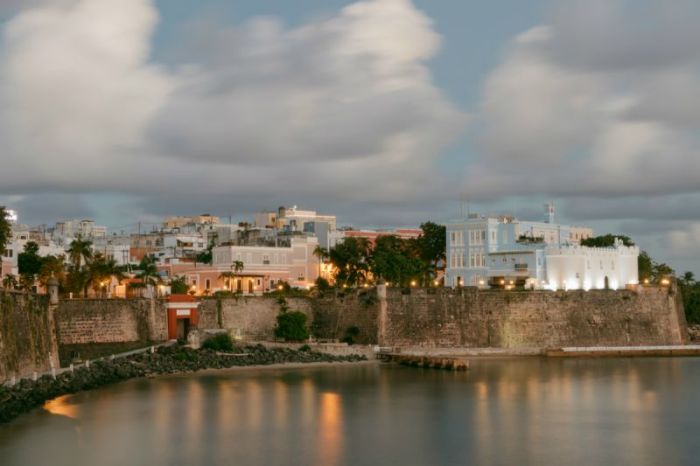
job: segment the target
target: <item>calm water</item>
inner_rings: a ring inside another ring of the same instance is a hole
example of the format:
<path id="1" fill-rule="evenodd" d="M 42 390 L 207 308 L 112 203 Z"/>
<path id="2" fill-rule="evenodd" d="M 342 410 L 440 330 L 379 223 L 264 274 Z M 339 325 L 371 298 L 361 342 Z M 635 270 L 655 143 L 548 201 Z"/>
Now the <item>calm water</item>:
<path id="1" fill-rule="evenodd" d="M 531 359 L 473 362 L 469 373 L 453 373 L 379 365 L 336 366 L 317 368 L 249 371 L 132 381 L 100 390 L 61 398 L 0 428 L 0 462 L 1 466 L 64 465 L 402 465 L 620 465 L 700 465 L 700 359 L 666 359 L 541 360 Z"/>

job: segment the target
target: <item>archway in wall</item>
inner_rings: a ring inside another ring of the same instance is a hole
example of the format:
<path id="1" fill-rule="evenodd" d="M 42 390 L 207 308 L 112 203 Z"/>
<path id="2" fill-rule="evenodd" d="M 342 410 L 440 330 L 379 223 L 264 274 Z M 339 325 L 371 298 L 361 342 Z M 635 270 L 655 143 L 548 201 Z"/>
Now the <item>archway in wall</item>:
<path id="1" fill-rule="evenodd" d="M 604 281 L 604 289 L 608 290 L 609 288 L 610 290 L 609 281 L 609 277 L 607 276 L 605 276 Z"/>

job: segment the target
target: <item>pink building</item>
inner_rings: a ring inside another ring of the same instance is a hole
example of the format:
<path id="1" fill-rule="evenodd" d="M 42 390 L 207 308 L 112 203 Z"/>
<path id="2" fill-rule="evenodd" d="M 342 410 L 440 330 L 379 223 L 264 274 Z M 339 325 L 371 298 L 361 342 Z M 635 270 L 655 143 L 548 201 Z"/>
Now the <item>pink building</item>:
<path id="1" fill-rule="evenodd" d="M 212 265 L 197 264 L 190 262 L 179 262 L 161 265 L 159 269 L 165 271 L 169 277 L 185 276 L 189 288 L 197 294 L 211 294 L 217 291 L 239 291 L 245 294 L 260 294 L 272 290 L 282 282 L 289 283 L 291 287 L 306 288 L 313 286 L 319 274 L 319 260 L 313 253 L 318 243 L 316 237 L 302 237 L 291 239 L 290 245 L 286 247 L 243 246 L 219 246 L 212 248 Z M 236 263 L 242 264 L 242 270 L 236 270 Z"/>

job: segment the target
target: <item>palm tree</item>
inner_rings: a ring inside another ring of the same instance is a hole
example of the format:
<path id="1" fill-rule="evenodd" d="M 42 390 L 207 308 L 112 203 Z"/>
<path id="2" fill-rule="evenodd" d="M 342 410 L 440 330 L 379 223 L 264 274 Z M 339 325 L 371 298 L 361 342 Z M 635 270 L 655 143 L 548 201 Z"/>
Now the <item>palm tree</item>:
<path id="1" fill-rule="evenodd" d="M 42 286 L 46 287 L 48 281 L 51 277 L 55 277 L 60 282 L 58 283 L 63 284 L 65 277 L 65 258 L 62 254 L 58 256 L 47 256 L 42 259 L 41 266 L 38 276 L 38 279 Z"/>
<path id="2" fill-rule="evenodd" d="M 2 262 L 2 256 L 4 252 L 6 247 L 9 242 L 12 235 L 12 231 L 11 224 L 9 220 L 9 215 L 7 211 L 4 206 L 0 206 L 0 269 Z"/>
<path id="3" fill-rule="evenodd" d="M 12 290 L 16 289 L 18 285 L 19 284 L 16 276 L 12 274 L 7 274 L 3 279 L 2 284 L 5 289 Z"/>
<path id="4" fill-rule="evenodd" d="M 237 273 L 242 272 L 244 268 L 244 264 L 242 261 L 238 260 L 237 260 L 233 262 L 232 268 L 235 273 Z"/>
<path id="5" fill-rule="evenodd" d="M 680 279 L 681 283 L 685 286 L 688 287 L 692 287 L 696 282 L 694 275 L 694 273 L 690 271 L 686 271 Z"/>
<path id="6" fill-rule="evenodd" d="M 319 264 L 318 277 L 321 278 L 322 267 L 322 263 L 323 261 L 328 259 L 329 257 L 329 251 L 325 248 L 319 245 L 317 245 L 314 249 L 313 254 L 318 258 L 319 262 Z"/>
<path id="7" fill-rule="evenodd" d="M 92 257 L 92 242 L 88 240 L 83 240 L 79 234 L 70 244 L 68 252 L 70 260 L 76 269 L 80 269 L 84 261 L 85 265 Z"/>
<path id="8" fill-rule="evenodd" d="M 232 271 L 225 271 L 220 274 L 218 278 L 224 280 L 224 282 L 225 286 L 229 288 L 229 291 L 233 292 L 233 280 L 236 274 Z"/>
<path id="9" fill-rule="evenodd" d="M 121 269 L 113 258 L 107 258 L 101 254 L 97 253 L 87 267 L 87 278 L 85 286 L 86 288 L 91 284 L 96 294 L 100 291 L 104 294 L 106 291 L 107 284 L 111 282 L 112 278 L 119 280 L 125 278 Z"/>
<path id="10" fill-rule="evenodd" d="M 154 287 L 157 291 L 157 285 L 162 284 L 162 278 L 158 272 L 155 260 L 152 256 L 145 256 L 139 265 L 140 271 L 137 275 L 137 278 L 141 279 L 144 285 Z"/>

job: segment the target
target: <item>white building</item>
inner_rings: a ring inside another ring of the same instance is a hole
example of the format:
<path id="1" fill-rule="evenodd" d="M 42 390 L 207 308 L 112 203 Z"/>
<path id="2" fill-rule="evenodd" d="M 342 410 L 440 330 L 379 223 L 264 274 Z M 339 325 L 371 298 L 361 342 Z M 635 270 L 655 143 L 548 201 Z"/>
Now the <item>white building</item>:
<path id="1" fill-rule="evenodd" d="M 554 223 L 554 207 L 549 203 L 545 207 L 545 222 L 522 221 L 511 216 L 483 217 L 475 214 L 447 225 L 447 249 L 446 286 L 477 286 L 486 287 L 491 283 L 502 284 L 517 283 L 527 279 L 539 283 L 546 279 L 545 248 L 552 245 L 557 246 L 575 244 L 593 235 L 592 229 L 585 227 L 578 227 Z"/>
<path id="2" fill-rule="evenodd" d="M 104 226 L 97 226 L 93 220 L 87 219 L 80 220 L 75 219 L 73 220 L 68 220 L 56 223 L 52 233 L 52 239 L 59 244 L 67 246 L 76 238 L 80 236 L 81 238 L 91 240 L 107 236 L 107 228 Z"/>
<path id="3" fill-rule="evenodd" d="M 579 245 L 582 240 L 593 236 L 592 228 L 564 225 L 554 223 L 554 206 L 548 203 L 545 207 L 545 222 L 522 221 L 510 216 L 488 217 L 473 215 L 446 225 L 446 261 L 446 286 L 471 286 L 486 287 L 492 284 L 500 285 L 521 284 L 525 282 L 530 286 L 542 287 L 547 281 L 547 248 Z"/>
<path id="4" fill-rule="evenodd" d="M 269 228 L 288 233 L 297 233 L 301 232 L 316 237 L 320 246 L 326 249 L 332 248 L 344 235 L 337 230 L 337 221 L 336 216 L 330 215 L 320 214 L 312 210 L 302 210 L 295 206 L 292 207 L 279 207 L 277 212 L 263 212 L 254 214 L 254 226 L 260 228 Z"/>
<path id="5" fill-rule="evenodd" d="M 131 240 L 130 235 L 110 235 L 105 237 L 97 238 L 93 240 L 92 248 L 94 253 L 100 253 L 108 259 L 113 259 L 120 266 L 128 265 L 130 261 L 130 252 Z"/>
<path id="6" fill-rule="evenodd" d="M 638 284 L 638 264 L 639 248 L 635 246 L 624 246 L 620 239 L 616 239 L 613 247 L 607 248 L 597 248 L 577 246 L 548 247 L 545 251 L 546 265 L 546 287 L 553 290 L 600 289 L 618 289 L 630 285 Z"/>

